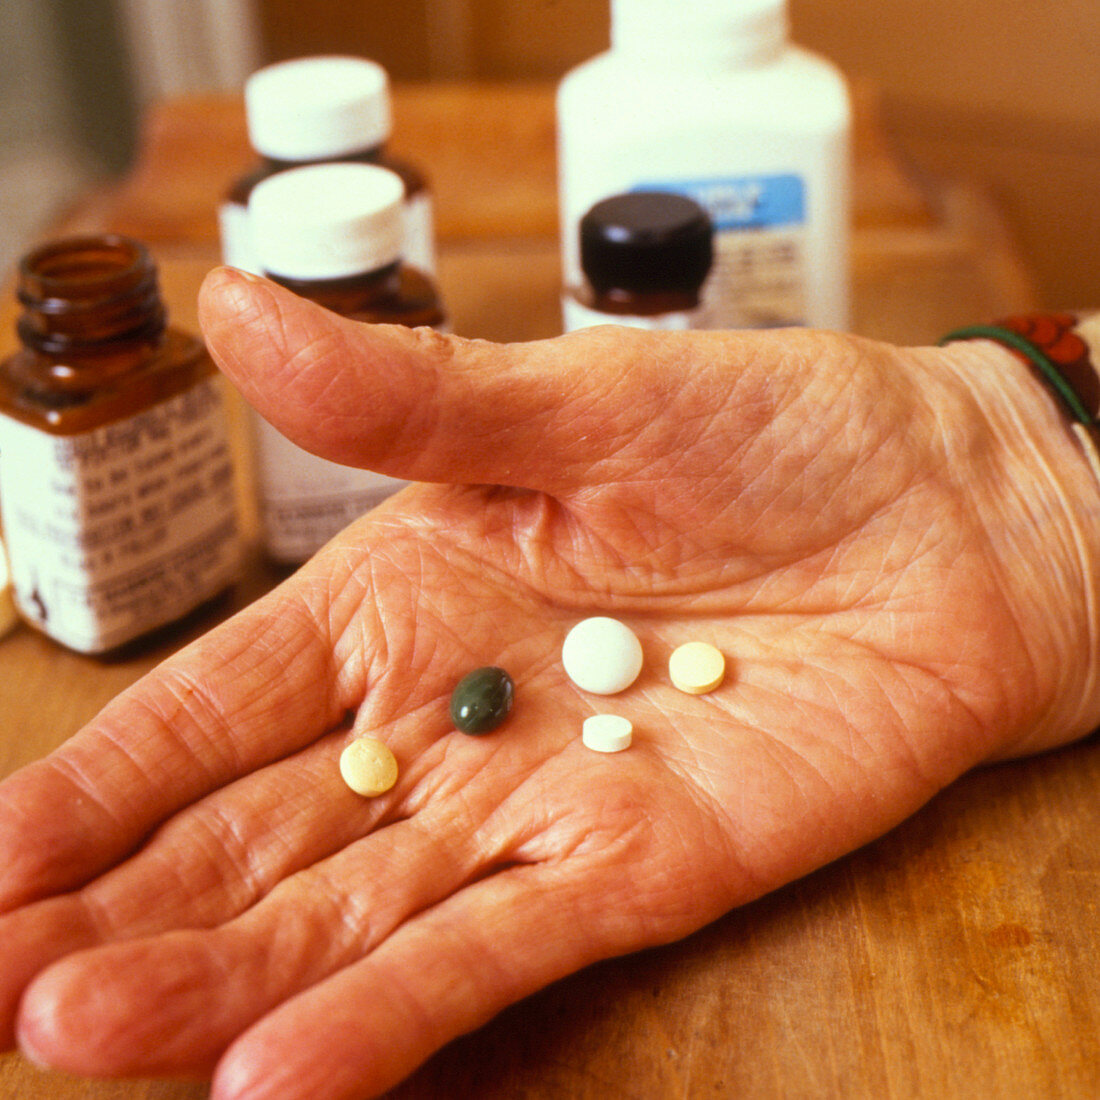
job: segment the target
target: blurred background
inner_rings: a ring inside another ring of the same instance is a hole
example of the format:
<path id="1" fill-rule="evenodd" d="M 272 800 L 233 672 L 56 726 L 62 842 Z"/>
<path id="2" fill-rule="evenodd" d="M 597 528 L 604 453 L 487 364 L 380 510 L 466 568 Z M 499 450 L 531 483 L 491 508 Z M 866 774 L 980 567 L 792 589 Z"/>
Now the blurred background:
<path id="1" fill-rule="evenodd" d="M 2 0 L 0 17 L 0 256 L 6 271 L 35 230 L 94 182 L 124 173 L 133 158 L 143 109 L 152 100 L 182 92 L 239 89 L 246 74 L 267 62 L 310 53 L 347 52 L 370 56 L 387 67 L 395 81 L 558 79 L 568 68 L 607 47 L 609 0 Z M 1094 206 L 1100 190 L 1100 3 L 1092 0 L 857 0 L 789 0 L 794 38 L 879 89 L 888 135 L 910 171 L 977 181 L 993 193 L 1033 273 L 1044 306 L 1076 308 L 1100 306 L 1100 218 Z"/>

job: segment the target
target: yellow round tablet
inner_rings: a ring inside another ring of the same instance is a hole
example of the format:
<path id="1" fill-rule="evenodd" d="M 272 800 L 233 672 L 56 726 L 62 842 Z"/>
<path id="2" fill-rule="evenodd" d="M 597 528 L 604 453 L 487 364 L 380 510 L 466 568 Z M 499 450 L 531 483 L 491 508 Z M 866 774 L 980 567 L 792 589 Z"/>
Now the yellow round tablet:
<path id="1" fill-rule="evenodd" d="M 687 643 L 674 650 L 669 661 L 669 673 L 674 686 L 687 694 L 704 694 L 714 690 L 723 682 L 725 671 L 725 658 L 719 650 L 709 643 L 696 641 Z"/>
<path id="2" fill-rule="evenodd" d="M 348 745 L 341 754 L 339 765 L 341 776 L 349 788 L 365 797 L 374 797 L 384 793 L 394 787 L 398 774 L 397 762 L 391 750 L 381 741 L 370 737 L 360 737 Z"/>

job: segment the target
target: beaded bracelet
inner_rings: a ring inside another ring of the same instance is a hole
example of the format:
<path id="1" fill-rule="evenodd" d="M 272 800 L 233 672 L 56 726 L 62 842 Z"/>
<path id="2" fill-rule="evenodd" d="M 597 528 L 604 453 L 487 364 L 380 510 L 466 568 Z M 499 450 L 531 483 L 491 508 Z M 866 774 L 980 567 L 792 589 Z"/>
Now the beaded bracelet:
<path id="1" fill-rule="evenodd" d="M 953 330 L 939 341 L 940 346 L 956 341 L 974 339 L 990 339 L 1017 353 L 1055 396 L 1070 416 L 1072 429 L 1082 446 L 1095 476 L 1100 482 L 1100 421 L 1096 418 L 1100 409 L 1100 373 L 1093 359 L 1093 349 L 1100 351 L 1100 314 L 1083 319 L 1071 312 L 1021 314 L 1004 318 L 991 325 L 975 325 Z"/>

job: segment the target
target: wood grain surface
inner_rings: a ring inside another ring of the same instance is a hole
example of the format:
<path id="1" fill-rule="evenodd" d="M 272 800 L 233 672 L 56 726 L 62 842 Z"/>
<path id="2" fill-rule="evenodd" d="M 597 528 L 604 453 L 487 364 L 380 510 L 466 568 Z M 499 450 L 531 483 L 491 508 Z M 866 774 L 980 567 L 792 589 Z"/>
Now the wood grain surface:
<path id="1" fill-rule="evenodd" d="M 881 840 L 673 945 L 592 967 L 509 1009 L 484 1028 L 448 1046 L 391 1095 L 402 1100 L 691 1100 L 738 1098 L 1082 1100 L 1100 1095 L 1100 981 L 1094 961 L 1100 916 L 1100 746 L 1094 738 L 1067 750 L 970 774 Z M 436 184 L 441 284 L 458 333 L 495 339 L 536 339 L 559 331 L 552 93 L 546 86 L 442 86 L 397 88 L 398 149 L 424 163 Z M 858 128 L 854 249 L 855 331 L 904 343 L 931 341 L 950 327 L 1031 305 L 1029 281 L 986 196 L 963 182 L 914 185 L 893 160 L 864 92 Z M 248 160 L 241 106 L 232 96 L 172 101 L 150 113 L 141 160 L 127 179 L 85 199 L 55 232 L 110 228 L 145 238 L 160 262 L 164 291 L 177 324 L 194 327 L 197 284 L 217 259 L 215 204 L 223 188 Z M 0 640 L 0 772 L 8 772 L 57 746 L 116 694 L 184 641 L 255 597 L 276 579 L 254 553 L 245 581 L 229 598 L 125 661 L 105 662 L 70 654 L 25 627 Z M 1 1100 L 201 1100 L 207 1086 L 188 1082 L 91 1082 L 40 1070 L 13 1054 L 0 1057 Z M 3 347 L 10 347 L 14 310 L 9 289 L 0 310 Z"/>

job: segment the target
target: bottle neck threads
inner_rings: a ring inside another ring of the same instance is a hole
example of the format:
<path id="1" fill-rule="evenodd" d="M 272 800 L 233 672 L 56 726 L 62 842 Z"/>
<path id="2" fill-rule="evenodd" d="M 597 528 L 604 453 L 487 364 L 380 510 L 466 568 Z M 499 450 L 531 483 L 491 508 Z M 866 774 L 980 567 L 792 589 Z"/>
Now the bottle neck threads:
<path id="1" fill-rule="evenodd" d="M 167 320 L 151 255 L 139 242 L 114 235 L 72 238 L 48 244 L 29 253 L 20 264 L 16 294 L 24 309 L 17 323 L 18 334 L 25 347 L 49 356 L 78 356 L 117 352 L 130 347 L 155 344 L 163 336 Z"/>

